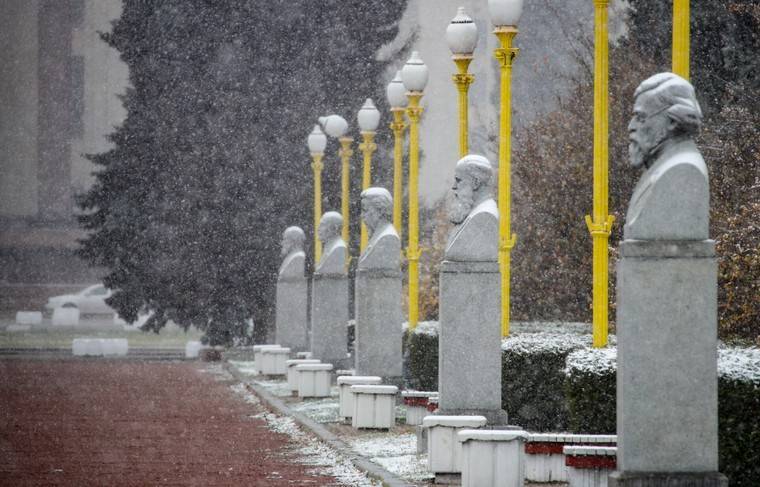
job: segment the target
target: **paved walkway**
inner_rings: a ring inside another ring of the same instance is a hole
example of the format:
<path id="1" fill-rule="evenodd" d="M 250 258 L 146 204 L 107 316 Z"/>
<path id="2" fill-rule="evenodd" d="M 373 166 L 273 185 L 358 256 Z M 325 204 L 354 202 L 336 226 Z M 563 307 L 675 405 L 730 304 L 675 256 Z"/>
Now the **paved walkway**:
<path id="1" fill-rule="evenodd" d="M 288 436 L 270 431 L 263 420 L 251 417 L 263 411 L 261 406 L 246 403 L 230 389 L 229 384 L 204 371 L 201 364 L 92 360 L 16 360 L 0 360 L 0 482 L 4 485 L 195 485 L 204 486 L 225 485 L 270 486 L 293 485 L 337 485 L 337 480 L 311 472 L 313 468 L 297 463 L 297 446 Z"/>

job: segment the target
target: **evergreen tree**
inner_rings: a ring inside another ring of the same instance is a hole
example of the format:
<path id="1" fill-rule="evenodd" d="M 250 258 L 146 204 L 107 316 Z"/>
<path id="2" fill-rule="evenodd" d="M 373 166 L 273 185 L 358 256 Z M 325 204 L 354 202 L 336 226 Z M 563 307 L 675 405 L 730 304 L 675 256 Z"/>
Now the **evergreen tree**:
<path id="1" fill-rule="evenodd" d="M 384 81 L 378 78 L 384 66 L 373 57 L 377 49 L 394 37 L 405 0 L 383 2 L 283 0 L 260 2 L 249 0 L 167 0 L 161 1 L 125 0 L 121 17 L 103 40 L 118 50 L 129 68 L 131 85 L 124 97 L 127 118 L 111 137 L 113 149 L 90 157 L 101 169 L 91 190 L 80 197 L 81 223 L 91 233 L 82 241 L 81 254 L 92 263 L 110 269 L 104 283 L 115 291 L 110 303 L 127 321 L 134 321 L 140 309 L 154 312 L 143 328 L 157 332 L 169 321 L 203 330 L 211 344 L 226 344 L 245 333 L 245 321 L 252 317 L 260 330 L 271 321 L 281 231 L 296 223 L 310 233 L 312 179 L 305 139 L 318 115 L 335 112 L 352 119 L 366 96 L 372 96 L 382 111 Z M 337 208 L 339 203 L 337 163 L 327 159 L 324 208 Z M 388 166 L 378 169 L 380 180 Z"/>

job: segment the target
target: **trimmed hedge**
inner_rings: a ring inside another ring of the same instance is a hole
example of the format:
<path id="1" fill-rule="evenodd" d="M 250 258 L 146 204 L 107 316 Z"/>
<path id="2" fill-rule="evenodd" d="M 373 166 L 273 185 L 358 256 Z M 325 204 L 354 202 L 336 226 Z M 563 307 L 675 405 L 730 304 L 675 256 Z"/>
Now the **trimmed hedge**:
<path id="1" fill-rule="evenodd" d="M 408 364 L 407 379 L 409 389 L 432 391 L 438 391 L 438 322 L 421 322 L 414 331 L 406 330 L 404 335 L 405 351 L 405 358 Z"/>
<path id="2" fill-rule="evenodd" d="M 616 349 L 608 348 L 606 349 L 589 349 L 579 350 L 568 355 L 564 372 L 564 392 L 569 413 L 569 430 L 575 433 L 600 434 L 616 434 Z"/>

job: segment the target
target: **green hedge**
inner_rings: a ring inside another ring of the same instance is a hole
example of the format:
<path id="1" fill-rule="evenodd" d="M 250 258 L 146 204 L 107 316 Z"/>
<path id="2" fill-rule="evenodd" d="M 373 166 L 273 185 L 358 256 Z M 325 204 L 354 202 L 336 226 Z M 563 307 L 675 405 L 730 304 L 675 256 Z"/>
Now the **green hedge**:
<path id="1" fill-rule="evenodd" d="M 565 361 L 568 354 L 574 350 L 586 347 L 590 344 L 588 338 L 569 334 L 547 333 L 514 334 L 502 342 L 502 407 L 507 411 L 510 423 L 515 424 L 532 431 L 566 431 L 568 426 L 568 412 L 563 389 Z"/>
<path id="2" fill-rule="evenodd" d="M 564 384 L 564 394 L 566 399 L 569 415 L 569 430 L 575 433 L 600 434 L 616 434 L 616 349 L 608 348 L 606 349 L 585 349 L 574 352 L 567 357 Z"/>
<path id="3" fill-rule="evenodd" d="M 421 322 L 413 332 L 407 330 L 404 337 L 405 347 L 405 355 L 408 366 L 406 376 L 409 388 L 426 391 L 438 391 L 438 328 L 436 322 Z"/>

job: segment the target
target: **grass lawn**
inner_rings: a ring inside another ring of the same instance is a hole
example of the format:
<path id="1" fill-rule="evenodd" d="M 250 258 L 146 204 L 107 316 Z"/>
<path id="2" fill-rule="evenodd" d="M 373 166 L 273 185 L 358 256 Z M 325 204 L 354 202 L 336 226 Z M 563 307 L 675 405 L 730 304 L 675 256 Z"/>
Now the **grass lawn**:
<path id="1" fill-rule="evenodd" d="M 130 347 L 145 348 L 184 348 L 187 341 L 199 340 L 202 333 L 192 328 L 187 333 L 176 327 L 168 327 L 159 334 L 136 331 L 125 331 L 117 329 L 63 329 L 41 328 L 27 332 L 11 332 L 0 330 L 0 348 L 71 348 L 72 340 L 76 338 L 127 338 Z"/>

